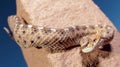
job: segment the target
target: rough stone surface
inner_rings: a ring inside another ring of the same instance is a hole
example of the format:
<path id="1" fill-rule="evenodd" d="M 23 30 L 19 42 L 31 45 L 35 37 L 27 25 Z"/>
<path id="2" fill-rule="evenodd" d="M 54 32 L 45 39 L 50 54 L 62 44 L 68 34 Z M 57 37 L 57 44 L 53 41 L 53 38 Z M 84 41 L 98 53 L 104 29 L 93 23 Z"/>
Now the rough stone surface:
<path id="1" fill-rule="evenodd" d="M 102 24 L 104 23 L 112 25 L 114 28 L 115 29 L 116 29 L 109 20 L 101 11 L 93 2 L 92 0 L 55 0 L 18 0 L 16 1 L 17 5 L 17 15 L 20 16 L 27 22 L 34 25 L 44 25 L 50 27 L 56 27 L 60 28 L 73 25 L 82 25 L 87 24 L 85 25 L 94 24 L 98 24 L 98 23 Z M 82 63 L 85 62 L 89 62 L 89 59 L 92 58 L 94 62 L 94 58 L 97 61 L 99 58 L 100 62 L 99 65 L 96 66 L 105 67 L 118 67 L 120 62 L 120 60 L 118 60 L 120 55 L 120 50 L 119 52 L 120 46 L 119 42 L 120 40 L 120 33 L 116 33 L 118 32 L 116 31 L 115 37 L 113 41 L 111 42 L 112 52 L 108 52 L 102 53 L 100 55 L 99 51 L 94 51 L 94 52 L 87 55 L 85 54 L 81 54 L 79 51 L 79 47 L 73 49 L 69 51 L 61 53 L 57 53 L 51 54 L 45 51 L 45 49 L 38 49 L 34 48 L 22 49 L 23 53 L 24 56 L 26 60 L 29 67 L 82 67 Z M 102 56 L 106 55 L 107 56 L 104 56 L 108 58 L 104 58 L 98 57 L 98 55 Z M 83 61 L 85 57 L 83 56 L 87 56 L 88 60 Z M 97 57 L 97 58 L 90 57 L 92 56 Z M 109 53 L 109 58 L 107 55 Z"/>
<path id="2" fill-rule="evenodd" d="M 111 23 L 108 19 L 99 9 L 99 7 L 98 7 L 90 0 L 63 0 L 65 1 L 61 0 L 34 0 L 36 1 L 32 0 L 17 0 L 17 15 L 23 17 L 23 19 L 29 23 L 35 25 L 40 25 L 54 27 L 64 27 L 74 25 L 92 24 L 104 23 L 109 24 L 107 23 L 111 24 Z"/>

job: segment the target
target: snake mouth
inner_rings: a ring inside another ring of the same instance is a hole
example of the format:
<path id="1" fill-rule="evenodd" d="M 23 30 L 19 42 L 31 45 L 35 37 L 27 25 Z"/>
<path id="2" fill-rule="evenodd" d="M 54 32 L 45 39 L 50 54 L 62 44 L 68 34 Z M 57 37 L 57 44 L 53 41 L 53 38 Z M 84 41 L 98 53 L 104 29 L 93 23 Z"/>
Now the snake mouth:
<path id="1" fill-rule="evenodd" d="M 100 34 L 97 34 L 93 35 L 89 35 L 82 38 L 80 42 L 82 52 L 87 53 L 94 51 L 94 50 L 99 48 L 99 47 L 104 45 L 104 44 L 108 43 L 110 41 L 106 41 L 106 39 L 103 39 Z M 106 42 L 107 43 L 105 43 L 105 42 Z"/>
<path id="2" fill-rule="evenodd" d="M 102 49 L 102 47 L 110 42 L 113 38 L 113 36 L 109 38 L 104 38 L 97 35 L 93 35 L 95 36 L 91 36 L 83 38 L 83 40 L 79 43 L 82 44 L 81 48 L 82 52 L 87 53 L 91 52 L 97 49 Z"/>
<path id="3" fill-rule="evenodd" d="M 104 45 L 104 39 L 100 39 L 98 40 L 94 43 L 95 42 L 89 43 L 85 46 L 81 47 L 82 52 L 87 53 L 91 52 L 95 50 Z"/>

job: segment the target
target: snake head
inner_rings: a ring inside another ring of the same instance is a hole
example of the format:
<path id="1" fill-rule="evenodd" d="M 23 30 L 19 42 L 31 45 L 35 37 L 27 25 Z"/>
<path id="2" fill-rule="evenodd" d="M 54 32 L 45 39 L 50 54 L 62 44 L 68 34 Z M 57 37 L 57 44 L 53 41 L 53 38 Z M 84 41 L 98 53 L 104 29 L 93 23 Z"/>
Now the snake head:
<path id="1" fill-rule="evenodd" d="M 96 33 L 94 34 L 89 35 L 85 36 L 82 38 L 81 37 L 80 43 L 82 52 L 87 53 L 91 52 L 96 49 L 106 44 L 109 44 L 112 39 L 113 39 L 114 35 L 114 31 L 112 27 L 107 25 L 105 26 L 103 26 L 99 28 L 96 28 Z"/>

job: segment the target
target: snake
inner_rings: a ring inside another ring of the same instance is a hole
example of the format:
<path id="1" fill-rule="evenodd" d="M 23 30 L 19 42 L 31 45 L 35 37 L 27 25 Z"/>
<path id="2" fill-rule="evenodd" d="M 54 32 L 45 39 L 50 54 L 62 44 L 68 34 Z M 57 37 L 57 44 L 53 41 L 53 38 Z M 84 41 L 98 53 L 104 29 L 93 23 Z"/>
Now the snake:
<path id="1" fill-rule="evenodd" d="M 29 24 L 22 18 L 17 16 L 18 15 L 12 15 L 8 17 L 8 23 L 11 31 L 12 31 L 11 35 L 9 32 L 9 36 L 10 35 L 12 39 L 14 39 L 21 48 L 31 48 L 29 47 L 44 48 L 49 49 L 51 52 L 64 51 L 72 47 L 76 46 L 80 46 L 80 50 L 85 53 L 88 53 L 94 51 L 94 50 L 99 48 L 99 47 L 104 45 L 110 43 L 114 36 L 114 28 L 113 30 L 112 26 L 104 24 L 88 25 L 78 25 L 62 28 L 51 28 L 46 26 L 38 25 L 40 26 Z M 6 28 L 4 29 L 8 32 Z"/>

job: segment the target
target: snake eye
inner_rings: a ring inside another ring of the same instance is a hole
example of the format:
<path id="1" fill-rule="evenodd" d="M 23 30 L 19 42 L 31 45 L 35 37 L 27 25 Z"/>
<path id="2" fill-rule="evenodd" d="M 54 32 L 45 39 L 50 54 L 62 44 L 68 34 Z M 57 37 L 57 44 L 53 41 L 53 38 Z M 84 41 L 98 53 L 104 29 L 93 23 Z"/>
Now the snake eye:
<path id="1" fill-rule="evenodd" d="M 97 39 L 92 40 L 95 42 L 96 40 Z"/>

